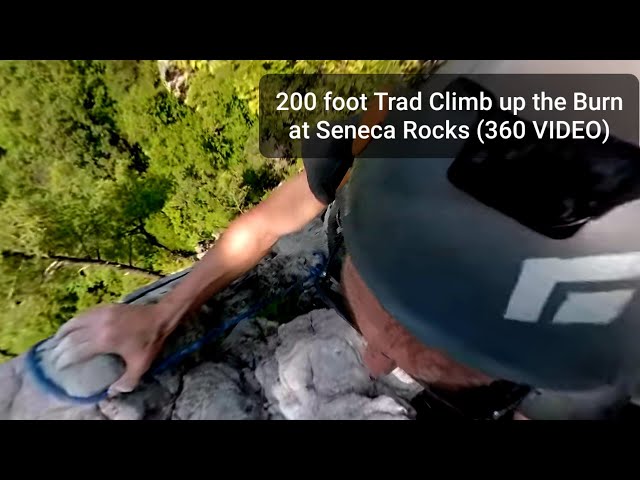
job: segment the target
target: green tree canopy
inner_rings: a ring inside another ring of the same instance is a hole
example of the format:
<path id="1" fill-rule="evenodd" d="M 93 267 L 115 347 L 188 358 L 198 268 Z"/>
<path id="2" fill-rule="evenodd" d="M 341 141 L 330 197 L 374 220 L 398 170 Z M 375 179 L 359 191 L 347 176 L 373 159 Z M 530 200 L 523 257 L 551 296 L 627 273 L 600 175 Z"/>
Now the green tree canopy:
<path id="1" fill-rule="evenodd" d="M 423 67 L 420 61 L 173 61 L 187 77 L 187 96 L 175 96 L 163 83 L 157 61 L 4 61 L 0 65 L 0 216 L 3 220 L 0 241 L 0 354 L 20 353 L 32 343 L 53 333 L 59 325 L 80 311 L 101 302 L 111 302 L 156 277 L 145 272 L 170 273 L 193 263 L 197 244 L 218 235 L 234 217 L 259 202 L 273 188 L 301 167 L 297 159 L 264 159 L 258 150 L 258 90 L 260 78 L 266 73 L 410 73 Z"/>

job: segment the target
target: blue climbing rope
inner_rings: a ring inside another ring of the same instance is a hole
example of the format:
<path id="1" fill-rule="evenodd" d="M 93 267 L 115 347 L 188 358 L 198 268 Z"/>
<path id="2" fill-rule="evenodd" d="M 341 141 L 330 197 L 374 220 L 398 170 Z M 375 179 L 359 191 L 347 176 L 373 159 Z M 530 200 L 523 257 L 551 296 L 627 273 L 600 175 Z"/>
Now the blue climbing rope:
<path id="1" fill-rule="evenodd" d="M 161 361 L 157 366 L 153 367 L 150 371 L 150 375 L 156 375 L 163 372 L 182 361 L 186 357 L 199 350 L 207 344 L 219 338 L 222 334 L 242 321 L 255 315 L 262 310 L 276 301 L 289 295 L 295 290 L 303 287 L 312 280 L 314 284 L 324 274 L 326 267 L 326 263 L 325 254 L 316 251 L 313 256 L 319 256 L 323 259 L 320 263 L 322 269 L 317 266 L 312 266 L 308 275 L 300 281 L 295 282 L 278 295 L 274 295 L 256 304 L 245 312 L 224 322 L 218 326 L 214 327 L 197 340 L 180 349 Z"/>
<path id="2" fill-rule="evenodd" d="M 41 353 L 38 348 L 49 339 L 44 339 L 33 346 L 26 354 L 25 363 L 27 369 L 32 375 L 37 385 L 46 392 L 64 401 L 69 401 L 78 404 L 93 404 L 107 398 L 107 390 L 89 396 L 83 397 L 72 395 L 51 379 L 47 375 L 42 367 L 41 360 Z"/>
<path id="3" fill-rule="evenodd" d="M 314 286 L 319 279 L 325 275 L 328 262 L 328 258 L 321 252 L 314 252 L 313 257 L 320 257 L 320 262 L 310 267 L 308 275 L 293 283 L 279 294 L 268 297 L 251 307 L 246 311 L 228 320 L 206 332 L 203 336 L 173 353 L 151 368 L 147 375 L 157 375 L 176 365 L 188 356 L 201 349 L 207 344 L 219 338 L 227 331 L 242 321 L 255 315 L 276 301 L 289 295 L 295 290 L 302 289 L 307 285 Z M 90 396 L 82 397 L 71 395 L 47 376 L 42 367 L 40 361 L 41 357 L 38 348 L 46 339 L 31 347 L 26 356 L 26 366 L 32 373 L 38 385 L 44 390 L 63 400 L 81 404 L 93 404 L 107 398 L 108 389 Z"/>

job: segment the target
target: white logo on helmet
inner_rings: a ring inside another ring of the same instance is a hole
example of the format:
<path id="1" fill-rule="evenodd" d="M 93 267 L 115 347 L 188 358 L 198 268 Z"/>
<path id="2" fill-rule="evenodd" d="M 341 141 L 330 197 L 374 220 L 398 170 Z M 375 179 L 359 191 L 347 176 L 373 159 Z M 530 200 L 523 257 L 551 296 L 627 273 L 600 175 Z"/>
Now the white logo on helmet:
<path id="1" fill-rule="evenodd" d="M 610 282 L 632 280 L 640 277 L 640 252 L 588 256 L 568 259 L 552 258 L 526 259 L 504 315 L 506 319 L 525 322 L 539 322 L 548 301 L 557 285 L 561 283 L 582 283 L 595 285 L 599 282 Z M 555 313 L 552 324 L 573 324 L 577 323 L 606 325 L 616 319 L 628 305 L 634 294 L 636 289 L 616 288 L 606 290 L 603 284 L 597 291 L 569 292 Z"/>

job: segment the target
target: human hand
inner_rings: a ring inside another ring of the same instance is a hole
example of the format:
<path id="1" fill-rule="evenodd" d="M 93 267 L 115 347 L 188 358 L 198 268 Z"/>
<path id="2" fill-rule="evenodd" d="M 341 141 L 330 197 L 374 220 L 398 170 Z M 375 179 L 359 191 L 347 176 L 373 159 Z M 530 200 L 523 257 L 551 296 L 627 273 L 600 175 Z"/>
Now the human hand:
<path id="1" fill-rule="evenodd" d="M 175 323 L 171 321 L 164 308 L 160 304 L 146 305 L 113 304 L 95 308 L 81 314 L 63 325 L 52 339 L 51 358 L 55 368 L 62 369 L 73 364 L 85 361 L 99 354 L 117 354 L 126 362 L 125 373 L 109 387 L 109 395 L 113 396 L 118 393 L 131 392 L 139 383 L 141 378 L 146 372 L 161 349 L 167 337 L 175 327 Z"/>

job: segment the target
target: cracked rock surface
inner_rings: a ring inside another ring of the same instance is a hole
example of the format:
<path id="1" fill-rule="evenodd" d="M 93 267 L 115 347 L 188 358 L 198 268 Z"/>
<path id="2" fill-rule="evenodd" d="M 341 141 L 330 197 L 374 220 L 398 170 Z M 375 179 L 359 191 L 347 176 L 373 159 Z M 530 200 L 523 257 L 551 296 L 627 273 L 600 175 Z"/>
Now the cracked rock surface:
<path id="1" fill-rule="evenodd" d="M 23 355 L 0 365 L 0 419 L 192 420 L 205 419 L 410 419 L 415 415 L 407 401 L 421 389 L 399 371 L 381 379 L 371 380 L 360 356 L 364 341 L 355 330 L 334 311 L 321 308 L 311 287 L 288 295 L 288 319 L 278 315 L 270 319 L 250 317 L 236 325 L 224 339 L 213 343 L 186 358 L 163 373 L 146 378 L 134 392 L 103 401 L 96 405 L 80 405 L 66 402 L 43 391 L 25 369 Z M 266 297 L 283 293 L 288 286 L 308 276 L 310 267 L 318 263 L 317 252 L 326 253 L 326 236 L 320 219 L 316 219 L 301 231 L 280 240 L 257 267 L 214 297 L 192 318 L 184 322 L 170 337 L 159 360 L 200 337 L 209 329 L 239 314 Z M 185 272 L 181 272 L 135 292 L 123 301 L 129 303 L 153 303 L 179 283 Z"/>
<path id="2" fill-rule="evenodd" d="M 273 354 L 268 355 L 258 366 L 255 373 L 267 399 L 267 409 L 276 415 L 289 419 L 411 419 L 414 413 L 405 401 L 417 392 L 417 386 L 394 389 L 391 379 L 377 381 L 372 379 L 363 364 L 360 354 L 364 346 L 364 342 L 354 329 L 332 310 L 323 309 L 313 311 L 281 326 L 278 331 L 278 343 Z"/>
<path id="3" fill-rule="evenodd" d="M 347 419 L 410 419 L 415 415 L 407 401 L 420 390 L 418 386 L 400 375 L 392 374 L 376 381 L 370 377 L 359 356 L 364 343 L 357 332 L 334 311 L 320 308 L 280 326 L 265 319 L 249 319 L 240 323 L 222 345 L 222 353 L 217 361 L 205 361 L 183 372 L 168 372 L 145 382 L 134 392 L 88 406 L 69 404 L 41 391 L 22 367 L 22 357 L 0 366 L 0 383 L 3 387 L 0 397 L 0 407 L 3 419 L 109 419 L 113 420 L 172 419 L 186 420 Z"/>

